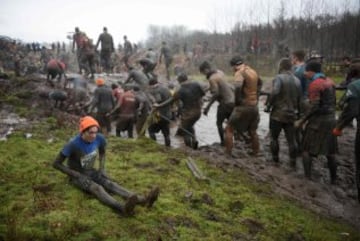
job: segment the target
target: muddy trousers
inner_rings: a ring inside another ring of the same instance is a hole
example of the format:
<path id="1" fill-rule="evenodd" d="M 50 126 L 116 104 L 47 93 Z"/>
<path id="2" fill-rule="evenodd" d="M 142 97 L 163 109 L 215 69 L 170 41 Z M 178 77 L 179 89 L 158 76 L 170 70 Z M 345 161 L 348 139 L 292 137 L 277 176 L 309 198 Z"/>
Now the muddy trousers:
<path id="1" fill-rule="evenodd" d="M 193 127 L 185 129 L 184 128 L 183 136 L 185 145 L 194 149 L 197 149 L 198 147 L 198 143 L 195 136 L 195 131 Z"/>
<path id="2" fill-rule="evenodd" d="M 169 146 L 171 145 L 170 134 L 170 123 L 167 119 L 161 118 L 158 122 L 151 125 L 150 126 L 148 129 L 149 135 L 151 139 L 156 140 L 156 133 L 160 131 L 161 131 L 164 137 L 165 145 L 165 146 Z"/>
<path id="3" fill-rule="evenodd" d="M 309 179 L 311 179 L 311 175 L 312 163 L 313 159 L 317 157 L 307 152 L 303 152 L 303 162 L 304 172 L 305 176 Z M 331 184 L 335 184 L 336 180 L 337 172 L 337 165 L 336 160 L 334 155 L 327 155 L 326 157 L 327 159 L 330 176 Z"/>
<path id="4" fill-rule="evenodd" d="M 117 211 L 124 212 L 124 206 L 118 202 L 115 198 L 110 195 L 109 192 L 114 193 L 126 199 L 135 194 L 122 187 L 118 184 L 112 181 L 97 171 L 92 171 L 87 174 L 79 178 L 74 178 L 70 180 L 74 185 L 87 192 L 95 196 L 99 200 L 106 205 L 112 208 Z M 144 199 L 142 196 L 140 199 Z"/>
<path id="5" fill-rule="evenodd" d="M 355 168 L 356 166 L 355 175 L 356 182 L 358 194 L 358 201 L 360 204 L 360 128 L 357 128 L 355 144 Z M 359 121 L 358 124 L 360 124 Z"/>
<path id="6" fill-rule="evenodd" d="M 279 143 L 278 139 L 280 134 L 282 130 L 284 130 L 285 136 L 288 144 L 289 150 L 290 162 L 290 166 L 294 168 L 296 167 L 296 157 L 297 153 L 296 138 L 296 131 L 294 127 L 293 123 L 285 123 L 270 119 L 270 132 L 271 136 L 270 147 L 272 155 L 272 160 L 275 162 L 279 162 Z"/>
<path id="7" fill-rule="evenodd" d="M 227 118 L 228 120 L 234 108 L 234 104 L 233 103 L 223 104 L 225 103 L 220 103 L 217 109 L 216 124 L 218 130 L 219 138 L 220 136 L 221 145 L 223 146 L 225 145 L 223 123 Z"/>

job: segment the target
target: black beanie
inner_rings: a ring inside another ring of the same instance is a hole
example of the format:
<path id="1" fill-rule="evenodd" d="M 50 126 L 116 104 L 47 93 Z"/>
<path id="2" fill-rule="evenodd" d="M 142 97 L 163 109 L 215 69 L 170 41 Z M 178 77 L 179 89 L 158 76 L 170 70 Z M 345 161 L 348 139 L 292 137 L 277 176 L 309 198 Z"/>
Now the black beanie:
<path id="1" fill-rule="evenodd" d="M 239 56 L 234 56 L 230 61 L 230 65 L 233 66 L 234 66 L 238 65 L 243 64 L 243 58 Z"/>
<path id="2" fill-rule="evenodd" d="M 316 73 L 318 73 L 322 72 L 321 67 L 321 63 L 313 61 L 312 61 L 308 63 L 307 63 L 305 67 L 305 71 L 312 71 Z"/>

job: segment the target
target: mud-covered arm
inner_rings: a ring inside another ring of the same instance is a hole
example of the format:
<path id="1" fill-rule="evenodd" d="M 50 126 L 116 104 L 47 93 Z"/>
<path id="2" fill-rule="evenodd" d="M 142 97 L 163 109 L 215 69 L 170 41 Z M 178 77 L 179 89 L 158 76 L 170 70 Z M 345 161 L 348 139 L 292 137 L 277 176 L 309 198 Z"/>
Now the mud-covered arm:
<path id="1" fill-rule="evenodd" d="M 156 103 L 153 105 L 154 107 L 159 108 L 169 105 L 177 100 L 176 95 L 173 96 L 164 101 L 160 103 Z"/>
<path id="2" fill-rule="evenodd" d="M 112 114 L 119 109 L 120 109 L 122 101 L 117 101 L 114 107 L 107 115 L 111 115 Z"/>
<path id="3" fill-rule="evenodd" d="M 104 146 L 100 146 L 99 149 L 99 171 L 104 174 L 106 174 L 105 171 L 105 148 Z"/>
<path id="4" fill-rule="evenodd" d="M 204 114 L 207 115 L 208 112 L 213 103 L 219 98 L 219 89 L 218 85 L 214 79 L 210 78 L 209 80 L 209 84 L 210 88 L 211 97 L 209 101 L 204 110 Z"/>
<path id="5" fill-rule="evenodd" d="M 70 177 L 74 177 L 77 178 L 82 176 L 82 174 L 74 170 L 63 164 L 66 159 L 66 157 L 60 152 L 56 158 L 53 163 L 53 167 L 70 176 Z"/>
<path id="6" fill-rule="evenodd" d="M 351 123 L 351 122 L 355 117 L 359 115 L 359 100 L 358 100 L 354 98 L 350 98 L 352 99 L 348 99 L 345 103 L 343 111 L 342 111 L 338 120 L 336 126 L 337 129 L 341 130 L 346 126 Z"/>
<path id="7" fill-rule="evenodd" d="M 280 93 L 281 87 L 281 80 L 279 78 L 275 78 L 273 81 L 273 85 L 272 90 L 267 99 L 266 106 L 267 109 L 271 109 L 273 105 L 274 101 L 274 100 L 279 93 Z"/>

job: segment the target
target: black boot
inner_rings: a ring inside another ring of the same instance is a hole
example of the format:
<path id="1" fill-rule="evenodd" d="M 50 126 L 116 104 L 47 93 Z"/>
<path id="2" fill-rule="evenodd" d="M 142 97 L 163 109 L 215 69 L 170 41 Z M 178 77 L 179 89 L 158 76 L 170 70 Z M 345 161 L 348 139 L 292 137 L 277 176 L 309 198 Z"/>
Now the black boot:
<path id="1" fill-rule="evenodd" d="M 160 193 L 160 188 L 158 187 L 156 187 L 152 189 L 149 193 L 146 198 L 146 206 L 149 208 L 151 208 L 156 200 L 157 200 Z"/>
<path id="2" fill-rule="evenodd" d="M 290 158 L 290 168 L 295 171 L 296 171 L 296 158 Z"/>
<path id="3" fill-rule="evenodd" d="M 309 179 L 311 179 L 311 173 L 312 163 L 312 159 L 311 157 L 307 155 L 308 156 L 303 156 L 303 164 L 304 172 L 305 176 Z"/>
<path id="4" fill-rule="evenodd" d="M 138 203 L 138 199 L 136 195 L 131 195 L 127 200 L 124 206 L 123 211 L 124 215 L 128 215 L 129 216 L 134 214 L 134 209 L 137 203 Z"/>
<path id="5" fill-rule="evenodd" d="M 335 184 L 336 183 L 337 175 L 337 164 L 335 158 L 332 156 L 327 156 L 328 163 L 328 167 L 330 172 L 330 176 L 331 184 Z"/>

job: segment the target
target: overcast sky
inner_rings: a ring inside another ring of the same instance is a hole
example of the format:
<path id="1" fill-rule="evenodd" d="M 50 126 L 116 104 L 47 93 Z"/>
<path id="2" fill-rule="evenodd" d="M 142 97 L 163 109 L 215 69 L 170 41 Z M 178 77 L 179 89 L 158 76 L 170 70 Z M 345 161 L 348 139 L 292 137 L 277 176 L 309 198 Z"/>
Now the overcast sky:
<path id="1" fill-rule="evenodd" d="M 135 42 L 147 39 L 147 30 L 149 25 L 165 26 L 184 25 L 190 30 L 219 31 L 228 31 L 238 20 L 247 23 L 254 23 L 267 21 L 268 17 L 271 19 L 279 13 L 280 0 L 182 0 L 178 1 L 166 0 L 63 0 L 59 1 L 49 0 L 0 0 L 0 34 L 28 42 L 36 41 L 43 42 L 68 41 L 66 37 L 77 26 L 89 36 L 96 41 L 104 26 L 108 27 L 109 32 L 114 38 L 115 43 L 123 42 L 122 36 L 127 35 L 130 41 Z M 359 0 L 317 0 L 315 7 L 316 9 L 321 1 L 327 12 L 329 9 L 340 10 L 345 8 L 352 9 L 358 8 Z M 284 2 L 288 15 L 299 15 L 301 6 L 309 0 L 289 0 Z"/>

